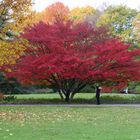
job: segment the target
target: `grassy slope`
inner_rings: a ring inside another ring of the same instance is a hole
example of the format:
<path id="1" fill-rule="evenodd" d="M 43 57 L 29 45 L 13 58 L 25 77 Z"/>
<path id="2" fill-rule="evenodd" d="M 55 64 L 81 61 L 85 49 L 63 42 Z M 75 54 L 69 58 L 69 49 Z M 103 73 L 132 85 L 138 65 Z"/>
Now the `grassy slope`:
<path id="1" fill-rule="evenodd" d="M 0 140 L 5 140 L 3 139 L 10 140 L 139 140 L 140 138 L 140 108 L 124 107 L 105 107 L 83 108 L 57 107 L 36 106 L 32 107 L 31 106 L 21 107 L 10 107 L 0 107 Z"/>

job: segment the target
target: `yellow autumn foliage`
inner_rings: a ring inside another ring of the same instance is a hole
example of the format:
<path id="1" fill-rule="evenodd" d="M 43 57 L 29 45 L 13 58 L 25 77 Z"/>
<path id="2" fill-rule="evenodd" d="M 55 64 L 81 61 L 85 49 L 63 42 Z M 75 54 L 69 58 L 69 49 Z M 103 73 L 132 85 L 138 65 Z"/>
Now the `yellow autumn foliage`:
<path id="1" fill-rule="evenodd" d="M 9 41 L 11 42 L 0 41 L 0 66 L 10 64 L 15 64 L 17 59 L 18 59 L 20 55 L 24 52 L 25 48 L 26 48 L 24 44 L 22 45 L 23 44 L 18 42 L 20 41 Z"/>
<path id="2" fill-rule="evenodd" d="M 4 0 L 0 1 L 0 66 L 10 64 L 15 64 L 20 55 L 24 52 L 25 48 L 25 45 L 26 41 L 20 40 L 18 39 L 18 35 L 22 32 L 25 27 L 30 25 L 33 24 L 34 20 L 34 14 L 36 14 L 32 11 L 32 7 L 33 1 L 31 0 Z M 6 35 L 8 34 L 6 33 L 11 32 L 11 36 Z"/>
<path id="3" fill-rule="evenodd" d="M 80 7 L 82 8 L 79 7 L 72 9 L 70 13 L 70 19 L 75 20 L 73 21 L 79 22 L 84 21 L 84 20 L 86 17 L 87 16 L 93 15 L 96 11 L 93 7 L 89 6 L 85 6 L 87 7 Z"/>
<path id="4" fill-rule="evenodd" d="M 140 44 L 140 11 L 133 21 L 134 31 L 135 37 Z"/>
<path id="5" fill-rule="evenodd" d="M 10 30 L 11 32 L 11 30 L 15 32 L 19 32 L 22 27 L 23 29 L 23 24 L 26 18 L 30 16 L 32 12 L 32 8 L 31 7 L 33 3 L 32 4 L 32 0 L 3 0 L 1 1 L 0 2 L 0 26 L 1 24 L 0 28 L 0 32 L 4 34 L 3 35 L 8 31 Z"/>

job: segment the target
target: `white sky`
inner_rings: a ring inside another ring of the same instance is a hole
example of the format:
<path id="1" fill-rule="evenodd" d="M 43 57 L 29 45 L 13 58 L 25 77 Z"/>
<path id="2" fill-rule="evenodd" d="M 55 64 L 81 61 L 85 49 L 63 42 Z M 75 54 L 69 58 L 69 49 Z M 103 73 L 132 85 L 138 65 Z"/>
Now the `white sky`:
<path id="1" fill-rule="evenodd" d="M 96 8 L 102 8 L 100 7 L 104 4 L 102 3 L 106 3 L 108 5 L 119 5 L 121 4 L 129 6 L 127 7 L 131 7 L 131 8 L 140 10 L 140 0 L 34 0 L 35 6 L 34 4 L 34 9 L 38 12 L 43 11 L 45 8 L 53 3 L 58 2 L 58 1 L 64 3 L 64 5 L 68 6 L 71 9 L 75 7 L 79 7 L 86 6 L 88 5 L 93 7 Z"/>

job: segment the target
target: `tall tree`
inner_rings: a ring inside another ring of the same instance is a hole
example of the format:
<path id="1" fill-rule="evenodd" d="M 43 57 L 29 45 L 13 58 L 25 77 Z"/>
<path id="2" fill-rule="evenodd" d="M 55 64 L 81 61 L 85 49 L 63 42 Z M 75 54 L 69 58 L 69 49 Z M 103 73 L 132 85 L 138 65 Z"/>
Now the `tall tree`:
<path id="1" fill-rule="evenodd" d="M 24 38 L 28 40 L 30 44 L 25 53 L 14 67 L 14 72 L 8 74 L 11 76 L 17 76 L 18 80 L 24 83 L 37 84 L 47 84 L 54 85 L 62 98 L 65 96 L 65 101 L 69 101 L 70 97 L 73 98 L 74 95 L 87 85 L 90 84 L 96 85 L 97 91 L 97 97 L 99 97 L 99 86 L 104 85 L 110 85 L 127 84 L 128 81 L 133 80 L 140 80 L 140 61 L 135 59 L 135 56 L 140 54 L 138 50 L 128 50 L 129 46 L 123 43 L 116 39 L 112 39 L 108 37 L 105 29 L 103 28 L 94 29 L 93 27 L 87 24 L 80 24 L 76 25 L 71 22 L 58 22 L 50 25 L 48 24 L 40 23 L 33 27 L 26 30 L 22 36 Z M 135 75 L 132 74 L 135 73 Z"/>
<path id="2" fill-rule="evenodd" d="M 133 9 L 129 8 L 125 6 L 109 6 L 104 12 L 104 13 L 100 18 L 97 24 L 100 25 L 107 25 L 109 27 L 110 31 L 114 37 L 115 36 L 120 37 L 123 41 L 131 43 L 134 43 L 134 39 L 135 40 L 133 32 L 134 28 L 132 24 L 132 23 L 134 19 L 137 14 L 137 11 Z"/>

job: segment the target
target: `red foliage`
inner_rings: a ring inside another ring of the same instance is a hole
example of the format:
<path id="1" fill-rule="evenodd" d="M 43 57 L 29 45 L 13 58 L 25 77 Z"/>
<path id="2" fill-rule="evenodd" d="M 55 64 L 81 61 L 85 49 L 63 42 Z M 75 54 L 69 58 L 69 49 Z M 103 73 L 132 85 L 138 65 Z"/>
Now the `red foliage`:
<path id="1" fill-rule="evenodd" d="M 121 84 L 123 85 L 127 84 L 127 82 L 132 80 L 135 81 L 140 79 L 140 61 L 136 60 L 135 56 L 140 54 L 140 51 L 136 50 L 129 50 L 129 46 L 123 43 L 116 39 L 112 39 L 108 37 L 106 30 L 103 28 L 93 29 L 90 25 L 86 24 L 73 25 L 73 22 L 59 22 L 52 25 L 48 25 L 43 23 L 40 23 L 31 28 L 27 29 L 23 35 L 22 33 L 22 37 L 28 40 L 30 44 L 26 51 L 24 56 L 18 62 L 15 67 L 15 72 L 11 73 L 12 75 L 17 77 L 21 81 L 25 83 L 48 83 L 54 85 L 61 95 L 62 91 L 66 97 L 72 95 L 72 96 L 77 92 L 88 84 L 95 84 L 97 83 L 101 85 L 111 85 L 116 86 Z"/>

